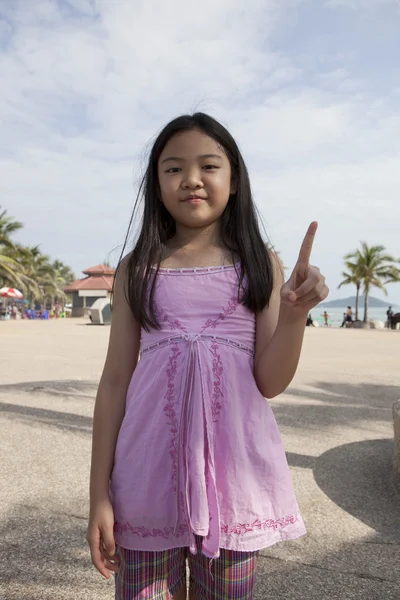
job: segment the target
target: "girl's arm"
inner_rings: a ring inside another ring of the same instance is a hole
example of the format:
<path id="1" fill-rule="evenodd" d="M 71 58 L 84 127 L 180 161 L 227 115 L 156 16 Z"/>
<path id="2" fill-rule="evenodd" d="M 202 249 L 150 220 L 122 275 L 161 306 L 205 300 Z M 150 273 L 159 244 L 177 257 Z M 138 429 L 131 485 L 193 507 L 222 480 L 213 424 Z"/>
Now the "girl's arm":
<path id="1" fill-rule="evenodd" d="M 293 272 L 288 281 L 284 284 L 283 268 L 281 263 L 276 255 L 272 255 L 272 262 L 274 266 L 274 287 L 269 306 L 256 317 L 256 349 L 254 371 L 255 380 L 260 391 L 265 398 L 272 398 L 282 393 L 288 386 L 294 377 L 299 360 L 303 341 L 307 316 L 312 308 L 328 296 L 329 290 L 318 268 L 310 265 L 309 260 L 317 226 L 315 222 L 310 225 L 300 250 L 299 257 Z"/>
<path id="2" fill-rule="evenodd" d="M 281 304 L 281 289 L 284 283 L 283 267 L 277 255 L 272 255 L 272 262 L 274 266 L 274 288 L 270 300 L 269 306 L 256 316 L 256 348 L 254 368 L 254 374 L 257 385 L 263 396 L 270 399 L 282 393 L 290 383 L 296 371 L 300 355 L 305 328 L 305 318 L 292 319 L 285 311 L 285 305 Z"/>
<path id="3" fill-rule="evenodd" d="M 293 319 L 287 312 L 284 305 L 280 304 L 279 290 L 271 300 L 269 308 L 264 311 L 256 317 L 256 348 L 254 374 L 257 385 L 263 396 L 270 399 L 284 392 L 294 377 L 299 361 L 305 329 L 306 317 L 297 318 Z"/>
<path id="4" fill-rule="evenodd" d="M 134 370 L 137 364 L 140 345 L 140 327 L 134 318 L 125 297 L 124 291 L 126 270 L 126 259 L 124 259 L 117 273 L 114 291 L 112 321 L 107 355 L 97 394 L 94 412 L 93 425 L 91 475 L 90 478 L 90 495 L 91 507 L 109 496 L 109 481 L 113 465 L 116 442 L 125 411 L 126 394 Z"/>

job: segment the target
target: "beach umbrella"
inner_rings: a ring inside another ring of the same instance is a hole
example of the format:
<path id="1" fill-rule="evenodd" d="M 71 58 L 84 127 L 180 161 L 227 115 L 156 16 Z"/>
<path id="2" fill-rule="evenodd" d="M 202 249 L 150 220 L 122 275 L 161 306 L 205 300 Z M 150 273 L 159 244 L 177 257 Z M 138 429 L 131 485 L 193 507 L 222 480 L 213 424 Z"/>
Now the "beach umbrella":
<path id="1" fill-rule="evenodd" d="M 0 296 L 3 297 L 17 299 L 23 298 L 23 294 L 18 290 L 14 288 L 4 287 L 0 289 Z"/>

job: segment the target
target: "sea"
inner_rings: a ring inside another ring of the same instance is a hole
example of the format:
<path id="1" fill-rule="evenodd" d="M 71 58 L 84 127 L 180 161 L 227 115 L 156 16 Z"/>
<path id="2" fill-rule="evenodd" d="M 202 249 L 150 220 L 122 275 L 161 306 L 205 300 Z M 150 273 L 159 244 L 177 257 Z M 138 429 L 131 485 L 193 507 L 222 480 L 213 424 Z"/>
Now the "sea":
<path id="1" fill-rule="evenodd" d="M 347 309 L 347 305 L 341 308 L 339 307 L 331 308 L 327 307 L 326 310 L 329 316 L 329 325 L 333 327 L 340 327 L 343 321 L 343 315 Z M 368 313 L 368 320 L 378 320 L 385 323 L 387 318 L 386 315 L 387 307 L 383 307 L 379 308 L 369 308 Z M 318 306 L 310 311 L 314 321 L 317 321 L 320 326 L 324 326 L 324 320 L 323 315 L 325 308 L 320 306 Z M 359 319 L 363 321 L 364 312 L 363 307 L 360 307 L 359 312 Z M 392 306 L 393 312 L 395 313 L 400 311 L 399 307 Z M 354 313 L 354 307 L 352 307 L 353 311 L 353 319 L 355 318 Z"/>

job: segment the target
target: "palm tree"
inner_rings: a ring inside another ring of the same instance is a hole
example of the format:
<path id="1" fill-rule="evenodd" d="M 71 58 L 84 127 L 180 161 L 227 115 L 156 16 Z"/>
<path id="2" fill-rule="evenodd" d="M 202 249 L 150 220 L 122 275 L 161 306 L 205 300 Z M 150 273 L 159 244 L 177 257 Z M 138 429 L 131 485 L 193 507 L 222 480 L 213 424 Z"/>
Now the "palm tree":
<path id="1" fill-rule="evenodd" d="M 17 274 L 19 287 L 30 304 L 39 301 L 52 304 L 56 301 L 62 301 L 67 298 L 63 290 L 75 277 L 71 269 L 66 265 L 58 260 L 51 262 L 49 257 L 41 253 L 39 246 L 28 247 L 17 244 L 12 252 L 14 267 Z"/>
<path id="2" fill-rule="evenodd" d="M 386 280 L 384 283 L 386 284 L 399 282 L 400 280 L 400 270 L 394 265 L 390 267 L 388 271 L 388 275 Z M 400 263 L 400 259 L 396 261 Z"/>
<path id="3" fill-rule="evenodd" d="M 342 272 L 343 281 L 339 284 L 338 289 L 345 285 L 356 285 L 355 320 L 358 321 L 360 287 L 361 289 L 362 279 L 360 273 L 359 274 L 357 263 L 351 261 L 352 254 L 348 254 L 344 257 L 345 261 L 346 271 Z"/>
<path id="4" fill-rule="evenodd" d="M 0 246 L 7 248 L 14 248 L 14 245 L 10 238 L 11 235 L 17 231 L 23 228 L 23 224 L 21 222 L 15 221 L 12 217 L 8 216 L 6 210 L 2 210 L 0 205 Z"/>
<path id="5" fill-rule="evenodd" d="M 70 268 L 59 260 L 55 260 L 51 265 L 51 273 L 48 274 L 43 281 L 43 289 L 45 298 L 52 304 L 57 302 L 66 300 L 66 295 L 64 291 L 68 284 L 75 280 L 74 274 Z"/>
<path id="6" fill-rule="evenodd" d="M 36 300 L 52 303 L 56 300 L 65 300 L 64 288 L 75 279 L 72 270 L 60 260 L 51 261 L 49 257 L 43 254 L 38 246 L 27 247 L 16 243 L 11 239 L 12 235 L 23 227 L 23 224 L 9 216 L 6 210 L 0 209 L 0 288 L 5 285 L 17 287 L 23 292 L 25 297 L 32 303 Z"/>
<path id="7" fill-rule="evenodd" d="M 17 245 L 13 254 L 15 260 L 18 266 L 18 273 L 21 283 L 21 290 L 23 293 L 25 298 L 28 299 L 31 304 L 36 300 L 41 298 L 43 291 L 41 277 L 43 274 L 43 267 L 45 267 L 45 259 L 48 257 L 44 257 L 41 253 L 38 246 L 34 247 L 26 247 L 21 245 Z M 46 275 L 48 272 L 45 268 Z"/>
<path id="8" fill-rule="evenodd" d="M 346 255 L 345 259 L 354 265 L 354 276 L 359 277 L 363 287 L 364 297 L 364 315 L 363 320 L 366 324 L 368 320 L 368 304 L 369 294 L 372 287 L 376 287 L 380 289 L 387 295 L 386 284 L 400 281 L 400 270 L 397 265 L 400 261 L 392 256 L 386 253 L 386 248 L 382 245 L 370 246 L 365 242 L 361 242 L 361 248 L 353 252 Z"/>
<path id="9" fill-rule="evenodd" d="M 59 260 L 55 260 L 52 265 L 58 276 L 64 280 L 65 286 L 72 282 L 76 279 L 75 275 L 71 268 L 63 263 L 63 262 Z"/>
<path id="10" fill-rule="evenodd" d="M 0 288 L 5 285 L 12 286 L 17 286 L 21 284 L 17 271 L 17 265 L 12 255 L 10 255 L 10 251 L 16 249 L 10 237 L 14 233 L 23 227 L 23 224 L 15 220 L 11 217 L 7 215 L 7 211 L 0 208 Z"/>
<path id="11" fill-rule="evenodd" d="M 18 276 L 16 269 L 17 269 L 17 264 L 13 258 L 9 256 L 5 253 L 0 253 L 0 287 L 16 287 L 21 286 L 21 281 Z"/>

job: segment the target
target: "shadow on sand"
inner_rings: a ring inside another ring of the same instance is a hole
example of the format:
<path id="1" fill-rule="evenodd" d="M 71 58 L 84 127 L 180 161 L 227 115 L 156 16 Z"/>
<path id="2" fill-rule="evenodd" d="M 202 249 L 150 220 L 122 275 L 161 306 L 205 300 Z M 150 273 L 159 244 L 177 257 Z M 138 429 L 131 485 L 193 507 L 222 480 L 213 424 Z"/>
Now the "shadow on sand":
<path id="1" fill-rule="evenodd" d="M 361 541 L 370 547 L 389 547 L 394 565 L 400 560 L 400 513 L 399 498 L 392 483 L 392 441 L 388 439 L 375 439 L 336 446 L 317 458 L 304 454 L 288 453 L 289 465 L 312 470 L 316 483 L 327 496 L 345 511 L 373 529 L 374 533 Z M 2 579 L 11 585 L 32 582 L 48 587 L 63 585 L 70 587 L 69 598 L 89 580 L 94 587 L 92 597 L 101 598 L 113 597 L 111 585 L 107 590 L 88 574 L 91 568 L 85 541 L 86 520 L 58 513 L 46 514 L 34 507 L 19 505 L 1 525 L 0 535 L 7 550 L 2 567 Z M 341 564 L 349 554 L 349 570 L 323 568 L 320 564 L 310 565 L 275 559 L 270 556 L 260 557 L 260 575 L 255 600 L 274 598 L 278 600 L 327 599 L 335 598 L 345 600 L 363 598 L 393 600 L 398 599 L 399 574 L 393 566 L 393 577 L 379 575 L 379 556 L 377 571 L 374 575 L 375 560 L 370 560 L 365 569 L 358 572 L 352 571 L 351 557 L 357 544 L 345 544 L 338 554 L 327 553 L 321 560 Z M 315 429 L 328 429 L 342 426 L 363 429 L 375 421 L 391 421 L 391 404 L 400 397 L 399 388 L 389 386 L 336 384 L 316 382 L 310 391 L 292 389 L 273 406 L 279 425 L 303 428 L 305 438 L 312 436 Z M 76 434 L 90 435 L 92 418 L 68 412 L 0 402 L 0 410 L 10 418 L 17 419 L 29 424 L 71 431 Z M 93 401 L 97 385 L 89 381 L 47 381 L 0 386 L 0 394 L 25 393 L 31 398 L 36 394 Z M 23 600 L 45 597 L 40 595 L 25 595 L 21 592 L 17 597 Z M 304 399 L 301 404 L 290 403 L 290 395 Z M 99 584 L 98 593 L 94 591 Z"/>

